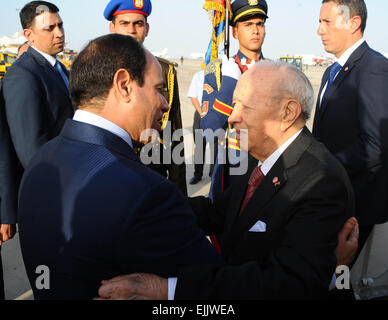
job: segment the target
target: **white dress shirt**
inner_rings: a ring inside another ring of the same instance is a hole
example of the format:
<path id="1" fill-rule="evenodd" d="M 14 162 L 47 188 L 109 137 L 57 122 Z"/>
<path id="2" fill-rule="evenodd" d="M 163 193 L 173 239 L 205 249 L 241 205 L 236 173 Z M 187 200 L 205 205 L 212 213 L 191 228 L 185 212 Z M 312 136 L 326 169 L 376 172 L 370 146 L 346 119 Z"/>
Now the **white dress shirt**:
<path id="1" fill-rule="evenodd" d="M 77 110 L 74 115 L 73 120 L 84 123 L 90 124 L 108 131 L 124 140 L 132 149 L 133 147 L 132 140 L 128 132 L 123 129 L 114 123 L 100 116 L 90 112 L 82 110 Z"/>
<path id="2" fill-rule="evenodd" d="M 55 64 L 57 60 L 56 58 L 35 48 L 36 47 L 31 46 L 32 48 L 38 52 L 49 62 L 52 67 L 54 67 Z"/>
<path id="3" fill-rule="evenodd" d="M 191 82 L 190 87 L 188 93 L 188 98 L 195 98 L 200 102 L 198 103 L 202 104 L 202 100 L 204 83 L 204 70 L 197 72 L 194 76 Z"/>
<path id="4" fill-rule="evenodd" d="M 365 41 L 366 40 L 362 38 L 344 52 L 338 60 L 337 58 L 335 62 L 336 62 L 342 67 L 345 65 L 350 57 L 358 47 L 362 45 Z M 320 105 L 322 102 L 322 100 L 326 90 L 327 86 L 327 81 L 322 91 L 320 98 Z M 339 72 L 335 75 L 334 79 L 336 78 Z"/>

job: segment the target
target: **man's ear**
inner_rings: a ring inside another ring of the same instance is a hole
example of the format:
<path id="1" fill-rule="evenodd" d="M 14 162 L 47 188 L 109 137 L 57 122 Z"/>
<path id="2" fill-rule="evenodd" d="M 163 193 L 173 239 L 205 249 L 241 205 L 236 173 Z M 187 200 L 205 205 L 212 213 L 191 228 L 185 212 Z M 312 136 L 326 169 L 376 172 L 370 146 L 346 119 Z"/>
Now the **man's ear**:
<path id="1" fill-rule="evenodd" d="M 361 32 L 361 28 L 362 20 L 360 16 L 355 16 L 351 18 L 350 23 L 351 32 L 354 33 L 356 33 L 359 29 Z"/>
<path id="2" fill-rule="evenodd" d="M 281 126 L 281 131 L 285 132 L 286 131 L 291 127 L 300 116 L 302 112 L 302 109 L 300 104 L 295 100 L 287 100 L 284 106 L 283 107 Z"/>
<path id="3" fill-rule="evenodd" d="M 147 37 L 150 29 L 150 27 L 149 23 L 146 23 L 146 32 L 145 36 Z"/>
<path id="4" fill-rule="evenodd" d="M 232 34 L 234 38 L 238 40 L 237 32 L 237 28 L 238 27 L 234 26 L 232 28 Z"/>
<path id="5" fill-rule="evenodd" d="M 115 26 L 113 22 L 110 22 L 109 26 L 109 30 L 111 34 L 115 34 L 116 33 L 115 30 Z"/>
<path id="6" fill-rule="evenodd" d="M 33 33 L 31 29 L 24 29 L 23 32 L 24 37 L 26 38 L 29 43 L 33 44 L 34 42 L 33 38 L 32 37 L 32 33 Z"/>
<path id="7" fill-rule="evenodd" d="M 128 71 L 124 69 L 119 69 L 114 76 L 113 87 L 116 97 L 120 100 L 128 104 L 131 100 L 132 89 L 133 83 L 134 80 L 130 76 Z"/>

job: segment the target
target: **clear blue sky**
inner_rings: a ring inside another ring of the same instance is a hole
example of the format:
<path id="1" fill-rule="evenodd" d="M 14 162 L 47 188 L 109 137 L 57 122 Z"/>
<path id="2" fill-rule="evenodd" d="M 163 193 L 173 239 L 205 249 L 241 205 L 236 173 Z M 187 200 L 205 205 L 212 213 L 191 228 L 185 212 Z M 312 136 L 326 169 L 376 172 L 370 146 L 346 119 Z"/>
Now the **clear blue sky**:
<path id="1" fill-rule="evenodd" d="M 153 0 L 153 12 L 149 19 L 151 27 L 150 33 L 145 43 L 146 47 L 155 52 L 167 47 L 170 56 L 174 57 L 187 56 L 194 52 L 202 52 L 206 51 L 210 38 L 211 27 L 206 11 L 202 9 L 204 0 Z M 267 36 L 263 48 L 264 56 L 274 59 L 284 54 L 319 54 L 324 53 L 320 39 L 316 34 L 321 4 L 321 0 L 267 0 L 269 7 L 269 19 L 267 23 Z M 69 47 L 79 51 L 90 39 L 108 33 L 108 23 L 103 17 L 103 12 L 108 0 L 52 0 L 60 9 L 60 14 L 65 23 L 66 39 Z M 388 20 L 386 16 L 388 12 L 388 0 L 366 0 L 369 15 L 365 38 L 374 49 L 381 52 L 388 52 Z M 17 9 L 21 9 L 28 1 L 24 0 L 1 0 L 0 36 L 9 35 L 21 30 Z M 237 50 L 236 41 L 232 41 L 232 53 Z"/>

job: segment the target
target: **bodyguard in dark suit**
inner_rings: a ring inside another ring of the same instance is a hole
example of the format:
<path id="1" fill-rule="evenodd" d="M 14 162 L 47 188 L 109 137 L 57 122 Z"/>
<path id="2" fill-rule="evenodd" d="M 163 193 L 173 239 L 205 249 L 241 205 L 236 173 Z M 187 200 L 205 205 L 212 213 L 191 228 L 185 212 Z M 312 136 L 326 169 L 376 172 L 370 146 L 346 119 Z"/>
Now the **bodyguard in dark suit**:
<path id="1" fill-rule="evenodd" d="M 346 219 L 354 214 L 354 203 L 353 192 L 346 171 L 324 146 L 316 141 L 305 126 L 306 121 L 310 116 L 314 101 L 313 89 L 305 75 L 293 66 L 271 62 L 262 62 L 249 69 L 238 82 L 234 96 L 234 110 L 228 121 L 236 128 L 238 138 L 251 154 L 248 174 L 236 178 L 230 189 L 219 195 L 213 204 L 207 198 L 193 198 L 190 203 L 197 216 L 199 226 L 208 234 L 222 234 L 221 247 L 227 266 L 201 266 L 181 267 L 178 273 L 175 299 L 315 299 L 326 297 L 331 279 L 337 263 L 334 251 L 337 244 L 337 235 Z M 123 282 L 121 292 L 154 298 L 166 298 L 167 280 L 142 275 L 140 286 L 131 287 L 131 275 Z M 107 282 L 99 291 L 103 298 L 116 298 L 118 293 L 111 289 L 119 284 Z M 132 275 L 138 281 L 140 275 Z M 149 288 L 157 288 L 154 292 Z"/>
<path id="2" fill-rule="evenodd" d="M 50 3 L 42 1 L 34 1 L 27 4 L 20 12 L 21 23 L 24 30 L 24 36 L 28 39 L 31 46 L 25 54 L 12 65 L 3 80 L 3 87 L 0 93 L 0 149 L 1 153 L 0 162 L 0 243 L 11 239 L 16 232 L 18 188 L 24 169 L 33 156 L 43 144 L 58 135 L 66 119 L 73 115 L 73 109 L 69 97 L 67 85 L 68 72 L 64 66 L 55 59 L 56 54 L 62 51 L 64 47 L 64 34 L 62 21 L 58 13 L 58 8 Z"/>
<path id="3" fill-rule="evenodd" d="M 73 110 L 67 89 L 63 81 L 58 74 L 45 58 L 34 49 L 30 47 L 23 57 L 15 62 L 4 78 L 4 83 L 2 92 L 1 123 L 2 148 L 8 149 L 2 153 L 0 174 L 1 178 L 2 217 L 4 222 L 16 223 L 17 191 L 21 177 L 25 168 L 33 156 L 43 144 L 58 135 L 66 120 L 73 115 Z"/>
<path id="4" fill-rule="evenodd" d="M 26 53 L 14 63 L 4 78 L 3 89 L 7 119 L 13 144 L 20 163 L 25 168 L 38 149 L 49 140 L 58 135 L 67 118 L 72 117 L 73 110 L 68 90 L 68 71 L 56 58 L 56 54 L 63 51 L 65 39 L 62 21 L 58 13 L 58 7 L 43 1 L 36 1 L 28 4 L 22 9 L 20 15 L 25 37 L 29 40 L 30 47 Z"/>
<path id="5" fill-rule="evenodd" d="M 67 118 L 71 118 L 74 113 L 67 87 L 61 76 L 47 60 L 37 51 L 31 46 L 23 57 L 16 61 L 4 78 L 4 86 L 3 91 L 8 122 L 13 144 L 18 157 L 24 169 L 39 148 L 45 143 L 54 137 L 58 135 Z M 63 72 L 68 78 L 69 74 L 65 67 L 58 61 L 63 69 Z"/>
<path id="6" fill-rule="evenodd" d="M 2 90 L 2 80 L 0 80 L 0 159 L 0 178 L 1 176 L 0 185 L 0 300 L 4 300 L 4 288 L 2 264 L 1 249 L 3 243 L 4 243 L 13 237 L 16 231 L 16 220 L 17 194 L 18 182 L 14 179 L 16 175 L 15 171 L 16 169 L 15 164 L 17 160 L 10 138 L 8 125 L 6 120 L 4 102 L 1 94 Z"/>
<path id="7" fill-rule="evenodd" d="M 60 135 L 45 145 L 31 161 L 24 175 L 20 190 L 19 211 L 20 238 L 23 257 L 30 282 L 36 299 L 90 299 L 96 297 L 102 280 L 124 273 L 139 272 L 151 272 L 166 277 L 175 276 L 179 266 L 210 263 L 219 265 L 222 261 L 201 230 L 197 227 L 195 217 L 186 199 L 175 185 L 142 164 L 133 149 L 133 141 L 147 143 L 142 137 L 143 131 L 149 129 L 160 130 L 162 115 L 169 108 L 162 91 L 164 85 L 160 65 L 154 57 L 132 38 L 116 34 L 102 37 L 93 41 L 82 51 L 73 64 L 70 84 L 72 100 L 78 108 L 72 120 L 68 120 Z M 35 285 L 37 277 L 36 268 L 43 265 L 50 269 L 50 290 L 39 290 Z"/>
<path id="8" fill-rule="evenodd" d="M 17 194 L 20 180 L 24 170 L 31 159 L 42 145 L 59 134 L 67 118 L 73 117 L 73 110 L 68 90 L 67 78 L 69 74 L 65 67 L 56 60 L 55 55 L 64 49 L 64 35 L 62 21 L 58 13 L 58 8 L 50 3 L 39 1 L 34 1 L 26 5 L 20 12 L 21 23 L 24 30 L 24 34 L 29 40 L 30 46 L 27 52 L 12 65 L 3 80 L 1 99 L 2 103 L 0 112 L 1 120 L 0 124 L 2 156 L 0 160 L 0 190 L 2 223 L 16 224 Z M 62 70 L 61 74 L 53 65 Z M 36 9 L 41 8 L 42 12 Z"/>
<path id="9" fill-rule="evenodd" d="M 363 0 L 356 1 L 323 1 L 320 17 L 320 26 L 318 31 L 326 51 L 335 55 L 337 60 L 324 74 L 318 98 L 314 123 L 313 134 L 320 141 L 338 158 L 348 172 L 354 189 L 356 202 L 356 216 L 360 224 L 360 234 L 359 251 L 361 251 L 374 225 L 388 222 L 388 199 L 386 195 L 388 191 L 387 183 L 388 177 L 388 60 L 379 53 L 371 49 L 363 38 L 367 17 L 367 9 Z M 344 20 L 341 14 L 349 14 L 350 18 Z"/>

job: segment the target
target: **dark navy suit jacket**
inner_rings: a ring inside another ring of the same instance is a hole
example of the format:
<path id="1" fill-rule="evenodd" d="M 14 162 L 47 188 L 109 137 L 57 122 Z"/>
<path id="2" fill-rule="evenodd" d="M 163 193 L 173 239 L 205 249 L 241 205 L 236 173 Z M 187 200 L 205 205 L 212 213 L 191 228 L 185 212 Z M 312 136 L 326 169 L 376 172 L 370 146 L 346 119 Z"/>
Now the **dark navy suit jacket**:
<path id="1" fill-rule="evenodd" d="M 182 267 L 179 271 L 175 300 L 203 299 L 250 300 L 254 299 L 267 300 L 321 299 L 327 296 L 329 284 L 336 267 L 336 259 L 334 252 L 338 239 L 338 233 L 347 219 L 354 214 L 354 195 L 349 179 L 343 167 L 327 150 L 321 143 L 316 142 L 306 127 L 292 144 L 287 148 L 264 178 L 241 214 L 240 209 L 245 197 L 248 183 L 252 171 L 259 161 L 250 156 L 248 173 L 237 177 L 231 187 L 216 197 L 213 203 L 208 199 L 201 197 L 190 199 L 190 203 L 198 219 L 198 224 L 208 235 L 221 233 L 220 242 L 223 256 L 227 265 L 223 267 L 203 266 Z"/>
<path id="2" fill-rule="evenodd" d="M 2 83 L 0 79 L 0 224 L 16 224 L 17 202 L 17 192 L 20 181 L 22 169 L 16 155 L 11 139 L 5 109 L 4 99 L 1 93 L 2 87 Z"/>
<path id="3" fill-rule="evenodd" d="M 17 197 L 19 183 L 25 167 L 41 146 L 59 134 L 66 120 L 72 117 L 74 113 L 68 91 L 60 75 L 40 53 L 30 47 L 28 51 L 12 65 L 3 79 L 3 87 L 0 96 L 0 149 L 1 153 L 0 162 L 0 223 L 12 224 L 16 223 Z"/>
<path id="4" fill-rule="evenodd" d="M 154 273 L 164 277 L 176 276 L 179 267 L 195 264 L 221 264 L 221 259 L 197 225 L 195 217 L 186 199 L 175 185 L 142 164 L 134 152 L 125 141 L 107 131 L 88 124 L 68 120 L 61 134 L 44 146 L 31 162 L 23 177 L 19 201 L 19 221 L 21 248 L 27 271 L 36 299 L 89 299 L 98 296 L 98 289 L 102 280 L 123 274 L 138 272 Z M 51 274 L 50 290 L 36 290 L 35 283 L 37 277 L 36 268 L 41 265 L 49 266 Z"/>
<path id="5" fill-rule="evenodd" d="M 329 76 L 330 68 L 324 74 L 319 95 L 314 123 L 313 134 L 320 141 L 340 160 L 349 174 L 356 196 L 356 214 L 361 226 L 379 224 L 388 221 L 388 103 L 388 60 L 381 54 L 373 50 L 364 42 L 350 57 L 339 73 L 326 94 L 325 98 L 320 106 L 320 96 Z"/>

